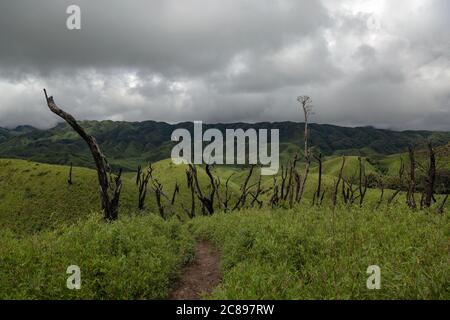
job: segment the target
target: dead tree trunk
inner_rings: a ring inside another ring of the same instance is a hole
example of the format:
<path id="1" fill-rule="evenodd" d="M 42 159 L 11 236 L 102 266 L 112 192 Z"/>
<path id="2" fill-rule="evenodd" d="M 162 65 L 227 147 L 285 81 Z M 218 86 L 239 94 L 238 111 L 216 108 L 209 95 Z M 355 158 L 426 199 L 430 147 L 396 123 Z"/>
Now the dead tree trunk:
<path id="1" fill-rule="evenodd" d="M 312 101 L 310 97 L 306 96 L 299 96 L 297 99 L 301 104 L 304 116 L 304 147 L 305 169 L 304 174 L 302 177 L 299 194 L 297 201 L 299 203 L 305 190 L 307 178 L 308 178 L 309 171 L 311 160 L 311 150 L 308 145 L 309 133 L 308 125 L 309 123 L 309 118 L 312 112 L 312 104 L 311 106 Z"/>
<path id="2" fill-rule="evenodd" d="M 337 201 L 337 197 L 339 185 L 343 175 L 343 171 L 345 164 L 345 158 L 343 155 L 342 160 L 342 162 L 341 167 L 339 173 L 338 180 L 335 182 L 333 196 L 332 195 L 332 200 L 333 208 L 336 207 Z"/>
<path id="3" fill-rule="evenodd" d="M 319 165 L 319 169 L 318 184 L 317 189 L 315 194 L 314 199 L 317 200 L 317 205 L 318 204 L 321 203 L 321 194 L 322 176 L 322 155 L 320 152 L 319 156 L 315 156 L 315 158 L 317 161 Z M 316 203 L 316 201 L 312 201 L 314 206 Z M 323 200 L 323 197 L 322 198 Z"/>
<path id="4" fill-rule="evenodd" d="M 275 175 L 273 177 L 273 192 L 272 196 L 269 201 L 269 205 L 271 208 L 275 208 L 278 204 L 279 198 L 279 193 L 277 179 Z"/>
<path id="5" fill-rule="evenodd" d="M 391 196 L 388 200 L 388 204 L 390 205 L 394 200 L 400 192 L 402 190 L 396 190 Z"/>
<path id="6" fill-rule="evenodd" d="M 70 166 L 69 175 L 68 184 L 71 185 L 73 184 L 72 177 L 72 171 L 73 165 L 71 162 Z"/>
<path id="7" fill-rule="evenodd" d="M 229 209 L 229 202 L 231 198 L 231 195 L 229 191 L 229 182 L 232 177 L 235 173 L 232 173 L 227 179 L 225 185 L 225 193 L 223 203 L 223 207 L 225 211 L 228 211 Z"/>
<path id="8" fill-rule="evenodd" d="M 180 191 L 178 183 L 176 181 L 175 185 L 171 200 L 171 205 L 173 206 L 175 203 L 176 196 L 179 192 Z"/>
<path id="9" fill-rule="evenodd" d="M 81 137 L 88 145 L 94 160 L 96 167 L 99 184 L 100 188 L 101 206 L 104 216 L 108 220 L 116 220 L 118 217 L 118 210 L 120 194 L 122 186 L 121 177 L 121 169 L 117 175 L 113 180 L 112 171 L 105 157 L 102 153 L 94 137 L 86 133 L 86 132 L 78 123 L 72 115 L 62 110 L 56 105 L 52 96 L 48 97 L 46 90 L 44 89 L 45 96 L 48 107 L 54 113 L 66 121 Z"/>
<path id="10" fill-rule="evenodd" d="M 407 196 L 407 203 L 410 208 L 415 209 L 416 209 L 417 206 L 415 200 L 415 170 L 415 159 L 414 150 L 411 144 L 408 148 L 409 153 L 410 167 L 410 176 L 408 189 Z"/>
<path id="11" fill-rule="evenodd" d="M 442 201 L 437 211 L 439 214 L 443 214 L 444 212 L 445 204 L 449 196 L 449 194 L 447 194 Z"/>
<path id="12" fill-rule="evenodd" d="M 152 173 L 153 168 L 150 165 L 147 170 L 147 173 L 142 172 L 140 165 L 138 168 L 138 176 L 136 181 L 138 185 L 138 209 L 140 210 L 144 210 L 145 206 L 145 200 L 147 192 L 147 186 Z"/>
<path id="13" fill-rule="evenodd" d="M 434 188 L 436 175 L 436 166 L 435 155 L 431 142 L 428 143 L 429 157 L 429 164 L 427 176 L 426 181 L 425 191 L 424 204 L 425 207 L 430 207 L 432 202 L 434 192 Z"/>
<path id="14" fill-rule="evenodd" d="M 214 185 L 211 186 L 212 188 L 211 192 L 209 197 L 204 196 L 199 183 L 198 180 L 197 170 L 195 166 L 196 165 L 189 164 L 190 171 L 192 175 L 193 183 L 197 196 L 202 206 L 202 213 L 205 214 L 207 209 L 209 215 L 212 215 L 214 213 L 213 202 L 215 190 Z M 214 184 L 214 180 L 212 176 L 209 171 L 209 167 L 207 165 L 207 173 L 209 172 L 208 177 L 209 175 L 210 181 L 212 178 L 212 184 Z"/>
<path id="15" fill-rule="evenodd" d="M 245 205 L 248 193 L 250 188 L 248 186 L 249 181 L 252 175 L 255 165 L 251 165 L 249 172 L 244 183 L 241 187 L 241 195 L 239 199 L 233 208 L 232 211 L 241 209 Z"/>
<path id="16" fill-rule="evenodd" d="M 285 169 L 284 166 L 281 166 L 281 199 L 284 199 L 285 197 L 285 189 L 286 181 L 288 174 L 288 169 L 289 163 L 288 165 Z"/>
<path id="17" fill-rule="evenodd" d="M 261 175 L 259 175 L 259 177 L 256 189 L 255 194 L 251 193 L 250 194 L 253 198 L 252 202 L 250 203 L 250 207 L 254 208 L 254 203 L 257 202 L 261 208 L 262 203 L 258 198 L 260 195 L 262 190 L 261 189 Z"/>
<path id="18" fill-rule="evenodd" d="M 380 206 L 383 200 L 384 192 L 384 184 L 382 180 L 381 182 L 381 178 L 379 182 L 379 187 L 381 191 L 379 200 L 376 206 L 376 208 L 377 210 Z"/>
<path id="19" fill-rule="evenodd" d="M 162 219 L 166 219 L 165 210 L 164 211 L 164 206 L 161 200 L 162 190 L 162 186 L 157 180 L 153 180 L 155 196 L 156 197 L 156 201 L 160 215 Z"/>
<path id="20" fill-rule="evenodd" d="M 367 191 L 368 185 L 367 176 L 366 178 L 365 171 L 365 167 L 363 163 L 363 161 L 361 157 L 358 157 L 359 165 L 359 190 L 360 196 L 359 194 L 360 200 L 360 206 L 361 208 Z"/>
<path id="21" fill-rule="evenodd" d="M 193 180 L 193 176 L 191 170 L 186 170 L 187 185 L 189 190 L 191 191 L 191 207 L 190 211 L 186 209 L 183 210 L 188 214 L 188 215 L 191 219 L 192 218 L 195 216 L 195 192 Z"/>
<path id="22" fill-rule="evenodd" d="M 138 165 L 137 172 L 136 181 L 136 185 L 139 186 L 141 175 L 142 172 L 141 167 L 142 166 Z"/>
<path id="23" fill-rule="evenodd" d="M 394 192 L 391 196 L 392 197 L 388 198 L 387 204 L 390 205 L 401 191 L 401 189 L 400 189 L 403 184 L 403 178 L 405 167 L 404 163 L 402 158 L 400 158 L 400 164 L 398 173 L 399 183 L 399 189 Z"/>

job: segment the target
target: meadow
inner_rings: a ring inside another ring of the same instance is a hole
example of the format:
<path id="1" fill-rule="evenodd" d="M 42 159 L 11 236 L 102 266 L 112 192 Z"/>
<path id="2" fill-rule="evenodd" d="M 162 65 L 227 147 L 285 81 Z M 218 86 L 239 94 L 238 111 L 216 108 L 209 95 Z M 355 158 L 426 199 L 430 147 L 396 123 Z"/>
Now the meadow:
<path id="1" fill-rule="evenodd" d="M 208 299 L 450 299 L 450 277 L 448 270 L 450 225 L 447 205 L 444 214 L 436 214 L 436 205 L 429 209 L 412 211 L 406 204 L 403 191 L 389 206 L 385 201 L 378 207 L 379 189 L 369 189 L 363 206 L 338 204 L 334 210 L 328 194 L 322 206 L 312 205 L 311 201 L 317 178 L 317 168 L 312 168 L 304 200 L 291 209 L 283 204 L 276 208 L 245 208 L 230 213 L 217 209 L 212 216 L 198 215 L 192 219 L 185 214 L 181 206 L 174 206 L 172 214 L 163 219 L 158 213 L 154 195 L 149 190 L 145 210 L 137 210 L 137 188 L 134 173 L 124 173 L 119 220 L 106 223 L 100 214 L 95 170 L 73 167 L 73 185 L 67 183 L 69 168 L 65 166 L 44 164 L 23 160 L 1 159 L 0 164 L 0 252 L 0 299 L 167 299 L 184 268 L 194 257 L 196 241 L 207 241 L 216 247 L 220 254 L 220 284 L 210 293 L 202 297 Z M 154 164 L 156 174 L 167 190 L 171 190 L 177 182 L 180 186 L 180 202 L 189 201 L 189 192 L 185 184 L 185 167 L 172 165 L 167 159 Z M 213 172 L 223 181 L 234 172 L 231 188 L 235 194 L 246 175 L 246 171 L 225 167 L 216 167 Z M 66 289 L 67 265 L 79 265 L 82 271 L 82 290 Z M 325 160 L 323 181 L 326 192 L 331 192 L 339 161 L 335 159 Z M 367 290 L 367 268 L 370 264 L 381 267 L 381 290 Z M 199 167 L 199 182 L 206 186 L 208 182 L 205 172 Z M 355 158 L 348 158 L 348 174 L 354 171 Z M 272 180 L 266 177 L 261 184 L 269 186 Z M 386 198 L 395 191 L 386 189 Z M 443 196 L 437 196 L 438 203 Z M 368 166 L 367 171 L 375 170 Z"/>

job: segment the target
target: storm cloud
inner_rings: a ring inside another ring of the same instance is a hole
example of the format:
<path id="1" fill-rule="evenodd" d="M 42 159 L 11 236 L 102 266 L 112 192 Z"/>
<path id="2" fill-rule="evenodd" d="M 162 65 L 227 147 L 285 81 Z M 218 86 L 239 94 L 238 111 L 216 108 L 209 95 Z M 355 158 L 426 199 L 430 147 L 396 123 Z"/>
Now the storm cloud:
<path id="1" fill-rule="evenodd" d="M 25 124 L 46 128 L 55 125 L 58 119 L 47 110 L 42 91 L 44 87 L 54 96 L 57 103 L 80 119 L 104 119 L 138 121 L 150 119 L 172 122 L 194 120 L 209 122 L 302 121 L 296 101 L 297 95 L 306 94 L 313 98 L 315 107 L 314 122 L 351 126 L 368 125 L 385 128 L 450 130 L 450 2 L 446 0 L 301 1 L 297 0 L 166 0 L 96 1 L 16 0 L 0 2 L 0 126 L 12 127 Z M 66 8 L 73 3 L 81 8 L 81 30 L 67 30 L 66 25 Z"/>

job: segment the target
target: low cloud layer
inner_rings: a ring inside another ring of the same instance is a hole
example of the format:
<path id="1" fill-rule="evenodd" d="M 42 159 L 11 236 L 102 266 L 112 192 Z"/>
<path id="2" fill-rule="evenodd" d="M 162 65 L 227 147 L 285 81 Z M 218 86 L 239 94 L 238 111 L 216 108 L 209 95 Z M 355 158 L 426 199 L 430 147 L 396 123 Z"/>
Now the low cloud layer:
<path id="1" fill-rule="evenodd" d="M 371 125 L 384 128 L 450 130 L 450 2 L 446 0 L 301 1 L 297 0 L 209 0 L 53 1 L 14 0 L 1 2 L 0 7 L 0 126 L 12 127 L 27 124 L 43 128 L 52 126 L 59 120 L 46 109 L 42 88 L 47 88 L 60 106 L 81 119 L 104 119 L 138 121 L 150 119 L 168 121 L 202 120 L 207 122 L 264 121 L 302 120 L 296 101 L 297 95 L 306 94 L 314 98 L 315 112 L 313 121 L 348 126 Z M 71 3 L 81 7 L 81 30 L 67 30 L 66 25 L 66 9 Z"/>

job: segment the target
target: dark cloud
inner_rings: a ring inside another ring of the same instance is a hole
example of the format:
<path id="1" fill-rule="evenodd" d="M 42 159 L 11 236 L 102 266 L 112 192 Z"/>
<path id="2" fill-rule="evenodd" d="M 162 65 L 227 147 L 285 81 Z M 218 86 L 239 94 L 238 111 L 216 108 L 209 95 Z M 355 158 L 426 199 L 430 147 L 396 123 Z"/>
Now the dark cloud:
<path id="1" fill-rule="evenodd" d="M 394 128 L 421 128 L 449 130 L 450 106 L 450 41 L 447 33 L 450 28 L 450 3 L 444 0 L 384 1 L 325 0 L 321 1 L 278 0 L 228 1 L 217 0 L 91 1 L 14 0 L 0 2 L 0 127 L 27 124 L 43 127 L 54 125 L 57 119 L 45 109 L 41 88 L 47 87 L 58 103 L 81 119 L 143 120 L 152 119 L 169 121 L 202 120 L 212 122 L 284 120 L 301 120 L 296 103 L 296 95 L 308 94 L 313 97 L 316 107 L 315 121 L 347 125 L 371 125 Z M 82 14 L 82 30 L 66 30 L 66 7 L 72 4 L 80 5 Z"/>

